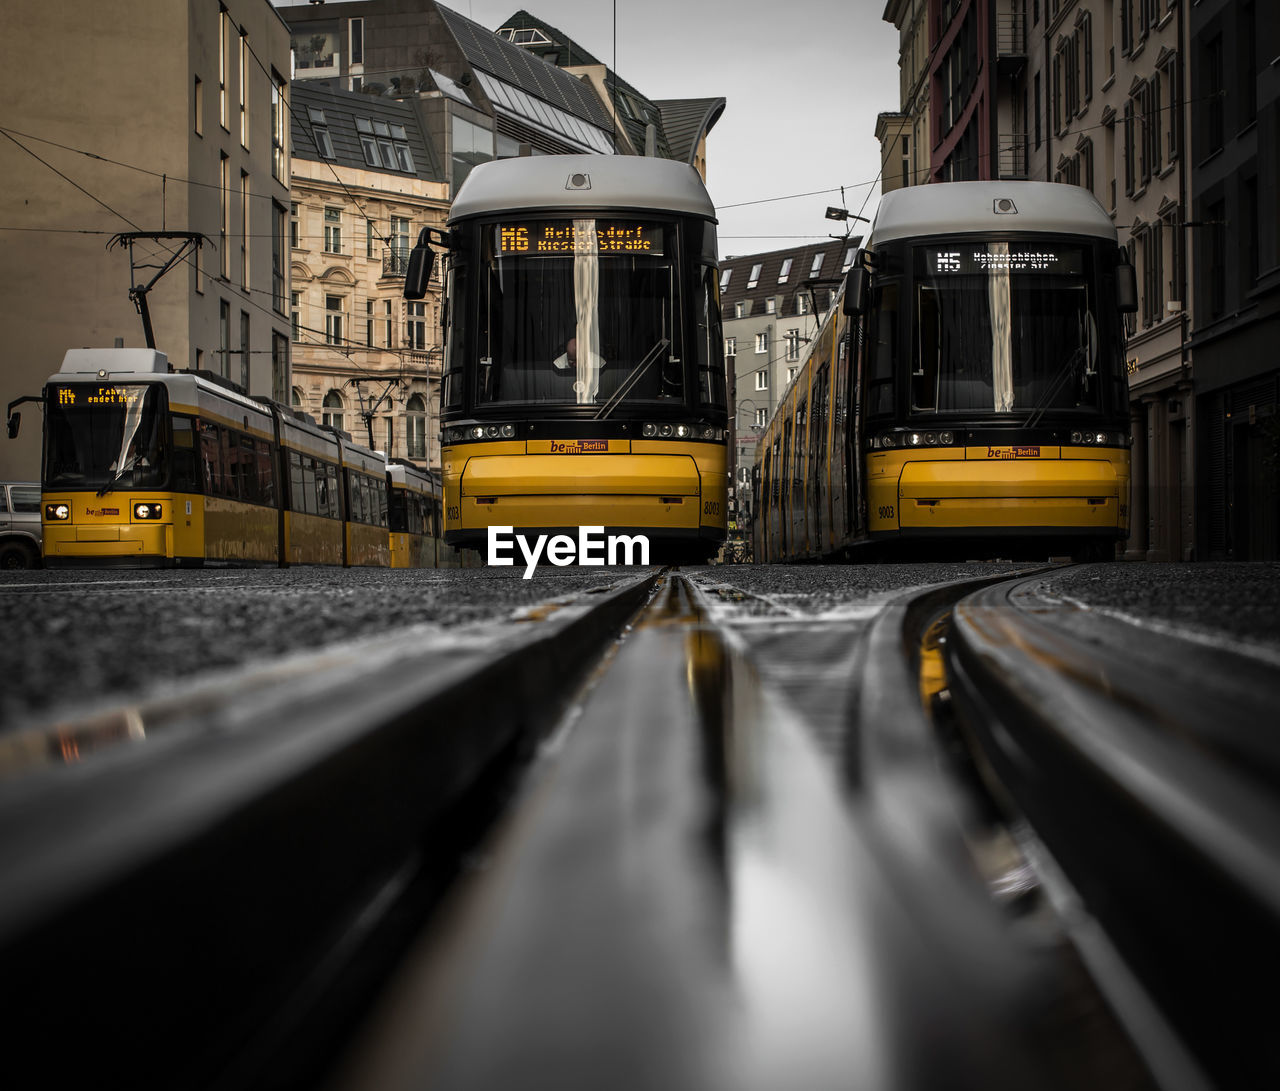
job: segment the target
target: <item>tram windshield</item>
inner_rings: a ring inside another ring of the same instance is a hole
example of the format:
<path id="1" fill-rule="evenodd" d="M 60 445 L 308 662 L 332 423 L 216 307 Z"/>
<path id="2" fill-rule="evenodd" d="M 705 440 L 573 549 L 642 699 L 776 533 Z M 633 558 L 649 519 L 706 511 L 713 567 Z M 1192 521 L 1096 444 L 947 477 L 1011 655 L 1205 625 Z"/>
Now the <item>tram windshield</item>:
<path id="1" fill-rule="evenodd" d="M 151 384 L 52 384 L 46 389 L 46 438 L 44 484 L 45 488 L 96 488 L 105 491 L 119 487 L 154 487 L 163 483 L 165 468 L 167 398 L 163 386 Z"/>
<path id="2" fill-rule="evenodd" d="M 660 404 L 685 398 L 681 269 L 676 225 L 633 219 L 519 219 L 487 227 L 481 276 L 476 400 L 480 405 L 519 404 L 594 406 L 602 417 L 624 403 Z"/>
<path id="3" fill-rule="evenodd" d="M 1042 242 L 992 241 L 916 248 L 914 327 L 912 333 L 911 409 L 916 413 L 1037 413 L 1047 410 L 1098 410 L 1101 406 L 1098 324 L 1093 290 L 1092 255 L 1086 247 Z"/>

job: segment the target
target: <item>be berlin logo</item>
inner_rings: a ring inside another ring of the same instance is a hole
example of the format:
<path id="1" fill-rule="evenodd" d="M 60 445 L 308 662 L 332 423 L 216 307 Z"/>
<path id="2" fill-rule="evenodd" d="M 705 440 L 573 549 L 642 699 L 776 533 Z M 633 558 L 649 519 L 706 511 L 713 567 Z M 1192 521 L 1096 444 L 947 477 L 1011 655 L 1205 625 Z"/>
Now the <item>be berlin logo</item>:
<path id="1" fill-rule="evenodd" d="M 529 537 L 514 532 L 513 526 L 489 526 L 487 533 L 487 558 L 489 566 L 511 566 L 515 564 L 514 546 L 518 545 L 526 563 L 523 579 L 531 579 L 545 548 L 545 559 L 558 568 L 575 564 L 583 566 L 649 565 L 649 538 L 645 535 L 604 535 L 604 526 L 582 526 L 578 528 L 576 540 L 569 534 L 540 534 L 530 543 Z"/>

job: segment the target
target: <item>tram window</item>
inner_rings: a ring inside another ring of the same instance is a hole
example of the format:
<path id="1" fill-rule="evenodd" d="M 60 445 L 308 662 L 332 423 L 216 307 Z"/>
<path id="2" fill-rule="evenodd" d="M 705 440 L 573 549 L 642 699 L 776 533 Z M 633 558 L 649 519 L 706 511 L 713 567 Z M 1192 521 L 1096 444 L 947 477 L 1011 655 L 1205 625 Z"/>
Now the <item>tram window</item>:
<path id="1" fill-rule="evenodd" d="M 197 467 L 195 422 L 191 418 L 183 416 L 173 416 L 172 421 L 173 449 L 172 459 L 173 475 L 172 483 L 174 490 L 182 492 L 191 492 L 202 491 Z"/>
<path id="2" fill-rule="evenodd" d="M 232 455 L 238 481 L 240 498 L 255 503 L 262 503 L 257 464 L 257 455 L 254 440 L 247 435 L 239 434 L 236 438 L 236 443 Z"/>
<path id="3" fill-rule="evenodd" d="M 869 411 L 871 415 L 890 414 L 893 410 L 893 383 L 896 363 L 899 355 L 898 342 L 899 285 L 895 282 L 877 285 L 873 291 L 870 312 L 869 378 L 870 384 Z"/>
<path id="4" fill-rule="evenodd" d="M 303 481 L 302 460 L 298 452 L 290 450 L 289 456 L 290 490 L 290 510 L 297 512 L 305 510 L 304 487 Z"/>
<path id="5" fill-rule="evenodd" d="M 322 461 L 316 459 L 313 463 L 315 481 L 316 513 L 323 517 L 331 518 L 337 516 L 334 492 L 331 487 L 330 480 L 331 467 Z"/>
<path id="6" fill-rule="evenodd" d="M 319 514 L 317 482 L 316 481 L 316 469 L 314 460 L 307 458 L 302 458 L 301 474 L 300 497 L 302 501 L 302 511 L 307 514 L 314 515 Z"/>
<path id="7" fill-rule="evenodd" d="M 199 427 L 200 455 L 205 483 L 205 492 L 210 495 L 219 496 L 224 495 L 222 460 L 220 453 L 220 440 L 218 427 L 212 423 L 200 422 Z"/>
<path id="8" fill-rule="evenodd" d="M 257 474 L 258 492 L 260 502 L 273 506 L 277 503 L 276 497 L 274 464 L 272 447 L 266 440 L 258 439 L 255 443 L 255 458 Z"/>
<path id="9" fill-rule="evenodd" d="M 702 272 L 702 290 L 697 306 L 697 362 L 699 382 L 699 399 L 701 404 L 716 407 L 727 407 L 726 379 L 723 356 L 723 340 L 718 290 L 713 266 L 705 266 Z"/>

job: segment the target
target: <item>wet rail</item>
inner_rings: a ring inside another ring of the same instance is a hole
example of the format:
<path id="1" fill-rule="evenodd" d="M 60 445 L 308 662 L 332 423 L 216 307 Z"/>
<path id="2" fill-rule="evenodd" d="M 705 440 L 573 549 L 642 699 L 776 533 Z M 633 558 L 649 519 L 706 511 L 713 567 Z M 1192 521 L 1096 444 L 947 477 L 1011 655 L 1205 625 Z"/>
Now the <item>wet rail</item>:
<path id="1" fill-rule="evenodd" d="M 1276 752 L 1269 737 L 1238 725 L 1265 716 L 1276 689 L 1273 666 L 1169 638 L 1142 643 L 1041 598 L 1021 570 L 910 583 L 834 609 L 807 610 L 731 569 L 653 572 L 483 624 L 401 631 L 288 659 L 0 738 L 0 963 L 13 1058 L 34 1060 L 52 1085 L 126 1072 L 140 1085 L 224 1088 L 724 1088 L 1196 1088 L 1274 1072 L 1259 1009 L 1214 987 L 1221 958 L 1252 959 L 1261 989 L 1273 970 Z M 1201 1027 L 1228 1034 L 1234 1053 L 1220 1056 Z"/>
<path id="2" fill-rule="evenodd" d="M 1274 1034 L 1274 1004 L 1258 1002 L 1280 973 L 1280 744 L 1273 729 L 1279 672 L 1276 663 L 1133 626 L 1048 598 L 1028 581 L 996 585 L 959 602 L 947 626 L 947 694 L 984 775 L 1044 877 L 1054 878 L 1081 951 L 1167 1087 L 1273 1086 L 1280 1075 L 1280 1048 Z"/>

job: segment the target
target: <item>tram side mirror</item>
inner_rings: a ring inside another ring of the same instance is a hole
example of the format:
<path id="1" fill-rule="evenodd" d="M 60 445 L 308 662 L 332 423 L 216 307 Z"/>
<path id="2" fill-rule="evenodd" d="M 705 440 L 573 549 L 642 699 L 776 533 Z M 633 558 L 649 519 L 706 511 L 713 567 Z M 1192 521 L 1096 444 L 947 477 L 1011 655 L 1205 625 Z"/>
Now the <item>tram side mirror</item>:
<path id="1" fill-rule="evenodd" d="M 7 426 L 8 439 L 16 439 L 19 433 L 19 429 L 21 417 L 21 413 L 14 413 L 8 417 Z"/>
<path id="2" fill-rule="evenodd" d="M 424 228 L 420 233 L 418 241 L 410 253 L 406 275 L 403 295 L 406 300 L 420 300 L 425 297 L 434 265 L 434 254 L 428 242 L 428 229 Z"/>
<path id="3" fill-rule="evenodd" d="M 859 315 L 865 312 L 869 287 L 869 274 L 865 260 L 865 251 L 860 248 L 847 274 L 842 306 L 843 313 L 847 316 Z"/>

